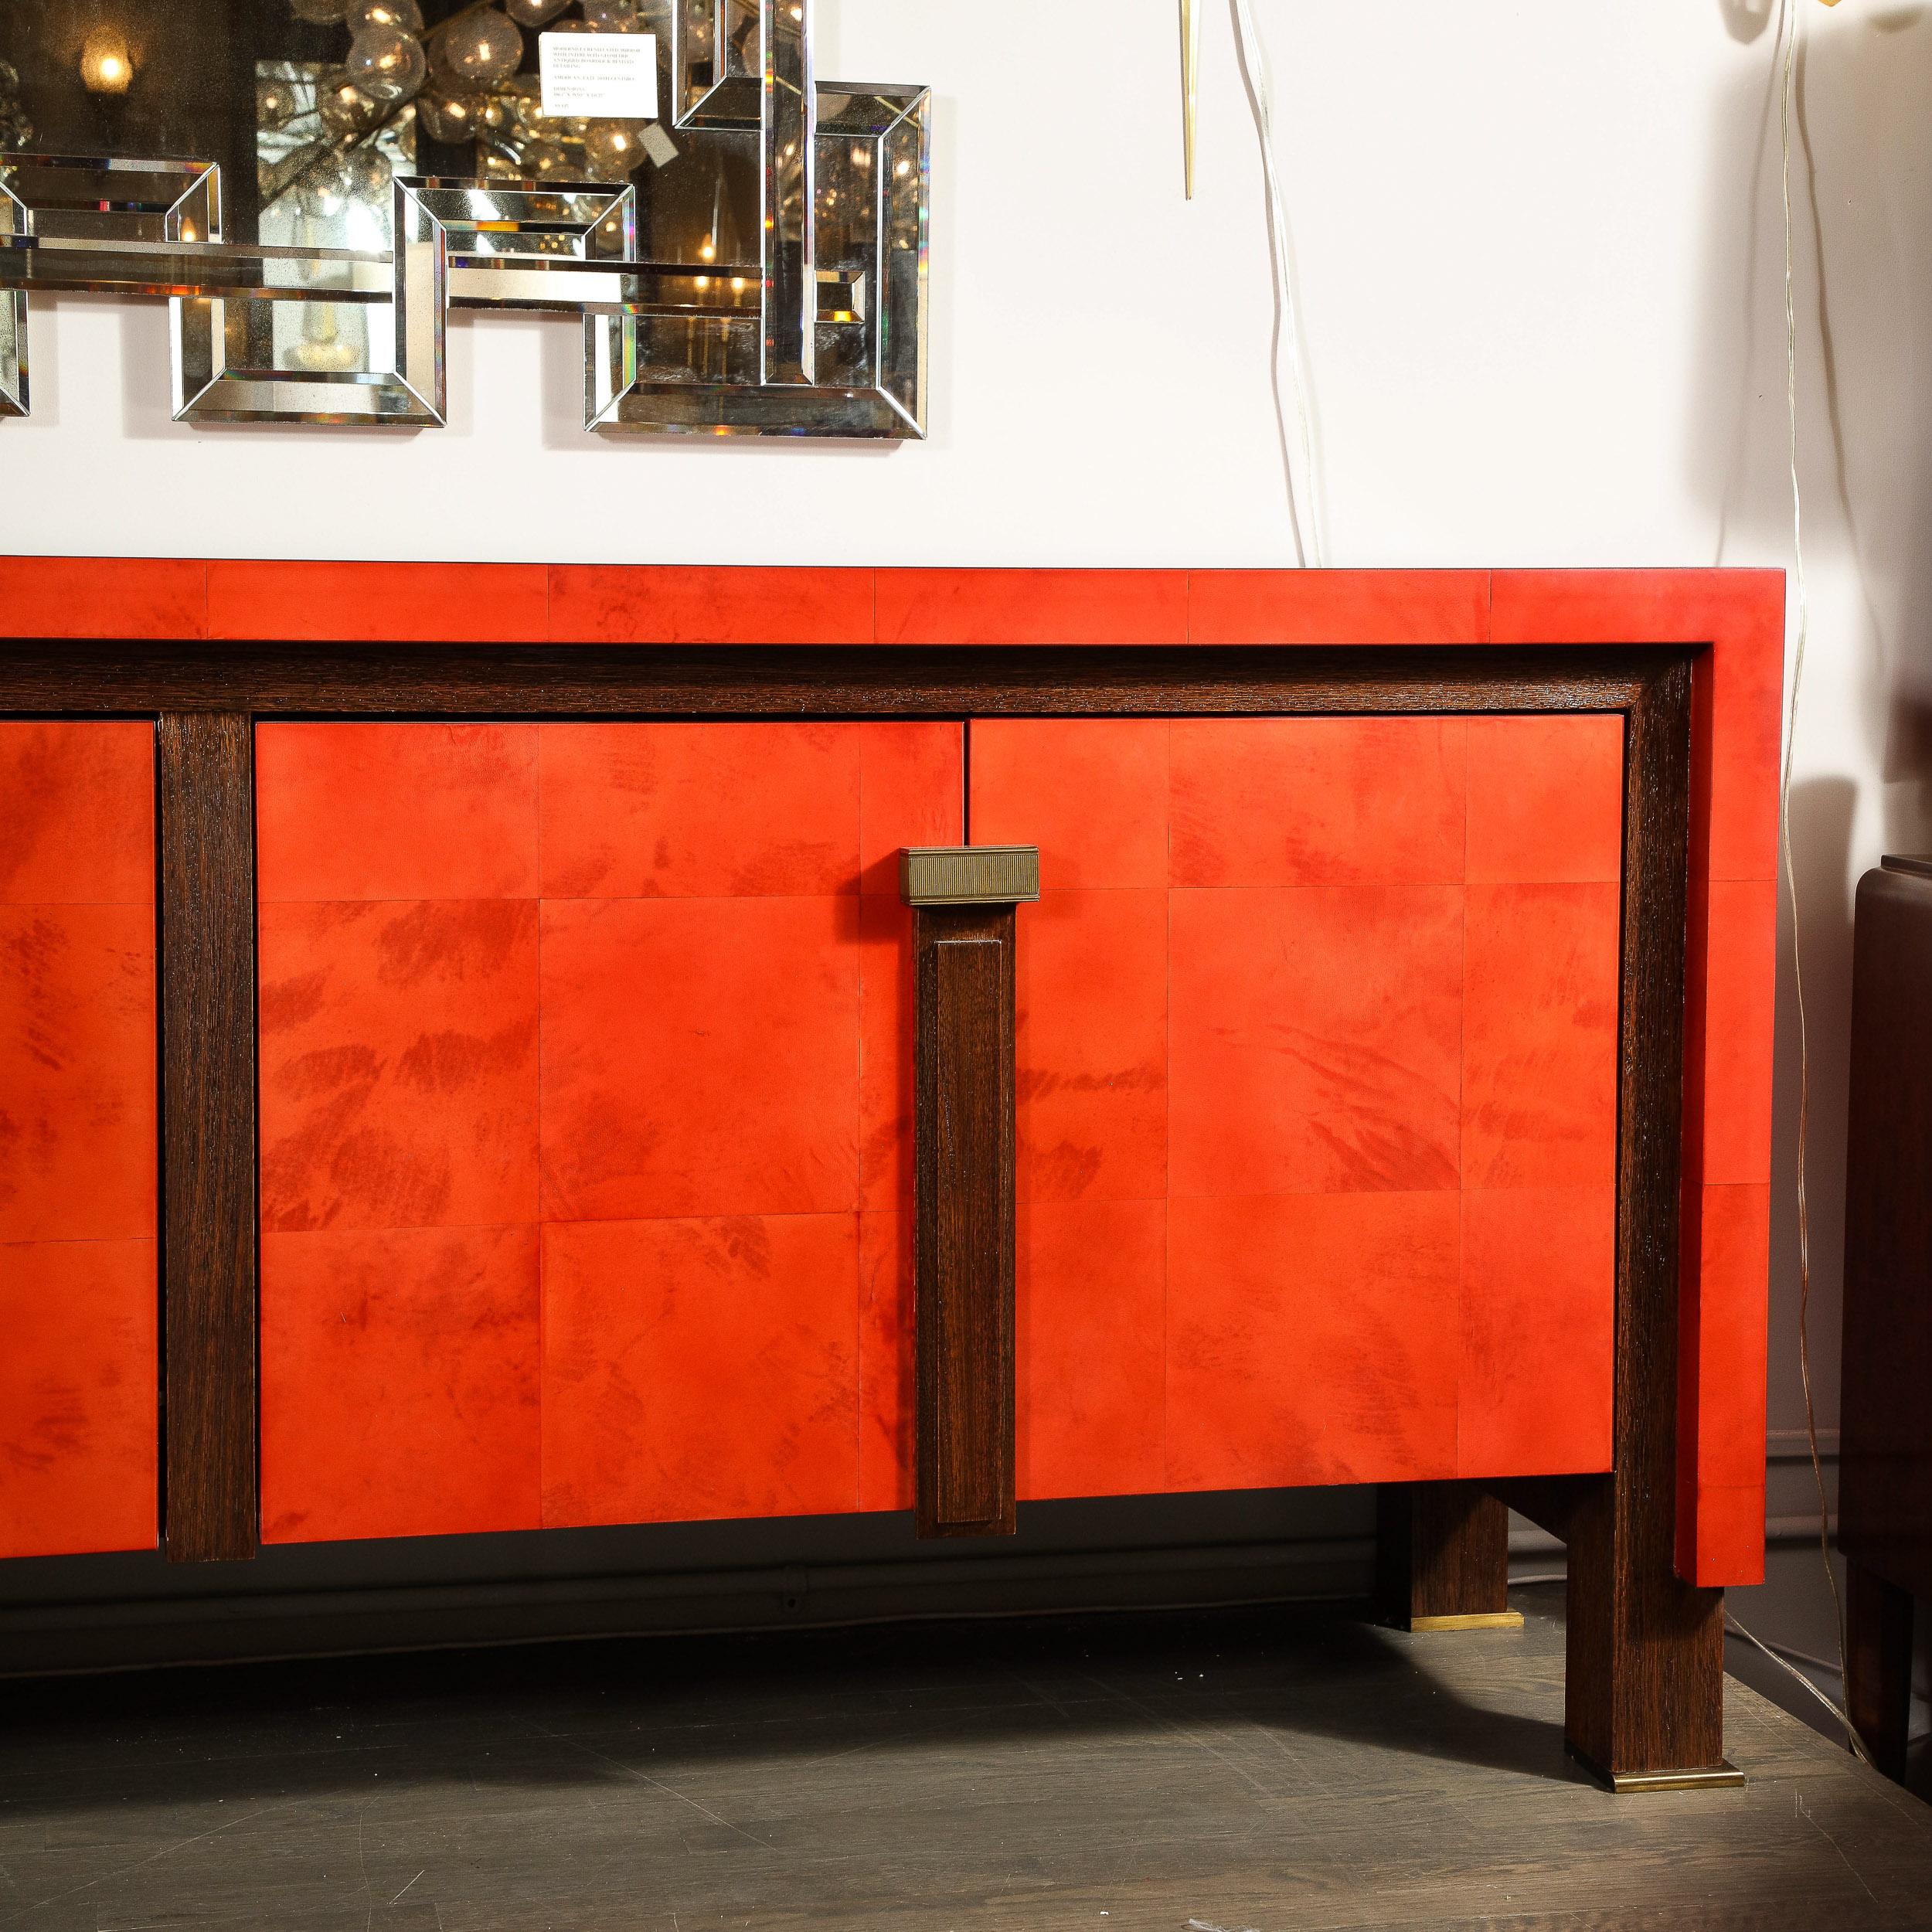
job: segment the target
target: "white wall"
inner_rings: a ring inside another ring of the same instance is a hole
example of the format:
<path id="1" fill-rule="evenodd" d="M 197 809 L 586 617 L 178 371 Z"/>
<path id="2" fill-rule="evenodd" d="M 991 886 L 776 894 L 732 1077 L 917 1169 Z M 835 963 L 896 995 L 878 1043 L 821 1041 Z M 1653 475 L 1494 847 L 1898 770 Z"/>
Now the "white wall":
<path id="1" fill-rule="evenodd" d="M 937 91 L 932 440 L 899 451 L 591 440 L 577 427 L 578 338 L 566 322 L 461 317 L 451 330 L 451 427 L 423 434 L 178 428 L 166 421 L 164 311 L 89 298 L 37 302 L 32 335 L 38 417 L 0 429 L 0 548 L 12 551 L 576 560 L 1224 564 L 1291 561 L 1266 367 L 1271 311 L 1257 152 L 1225 5 L 1205 0 L 1199 199 L 1181 199 L 1175 0 L 818 0 L 822 75 L 929 82 Z M 1348 565 L 1785 563 L 1789 557 L 1777 126 L 1768 1 L 1256 0 L 1271 55 L 1322 461 L 1321 512 L 1331 560 Z M 1794 181 L 1811 651 L 1797 741 L 1795 818 L 1811 1020 L 1815 1365 L 1822 1423 L 1835 1422 L 1850 889 L 1883 849 L 1929 846 L 1932 446 L 1932 11 L 1917 0 L 1796 1 L 1811 33 Z M 1787 953 L 1782 1009 L 1771 1424 L 1787 1450 L 1799 1427 L 1792 1184 L 1796 1064 Z M 1825 1648 L 1821 1580 L 1808 1569 L 1765 1614 Z M 1774 1514 L 1805 1506 L 1794 1465 L 1774 1468 Z"/>

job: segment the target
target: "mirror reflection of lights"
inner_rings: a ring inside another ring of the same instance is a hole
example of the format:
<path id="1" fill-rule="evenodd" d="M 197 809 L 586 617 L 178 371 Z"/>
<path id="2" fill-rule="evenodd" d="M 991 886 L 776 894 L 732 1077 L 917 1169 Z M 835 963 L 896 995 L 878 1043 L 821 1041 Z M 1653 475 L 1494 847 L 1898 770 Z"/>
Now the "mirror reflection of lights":
<path id="1" fill-rule="evenodd" d="M 134 71 L 126 40 L 117 29 L 103 26 L 88 35 L 83 46 L 79 68 L 84 87 L 90 93 L 111 95 L 126 93 Z"/>

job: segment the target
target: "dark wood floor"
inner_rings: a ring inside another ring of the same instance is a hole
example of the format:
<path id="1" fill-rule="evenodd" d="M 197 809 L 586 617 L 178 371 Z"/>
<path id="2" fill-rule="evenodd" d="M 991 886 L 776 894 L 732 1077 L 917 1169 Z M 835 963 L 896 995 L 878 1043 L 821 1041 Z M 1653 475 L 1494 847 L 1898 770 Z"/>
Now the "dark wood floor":
<path id="1" fill-rule="evenodd" d="M 0 1685 L 0 1926 L 43 1932 L 261 1928 L 281 1932 L 692 1932 L 723 1927 L 851 1928 L 851 1932 L 1138 1932 L 1344 1927 L 1587 1932 L 1637 1927 L 1781 1932 L 1932 1925 L 1932 1812 L 1739 1684 L 1730 1687 L 1730 1748 L 1750 1779 L 1745 1790 L 1611 1799 L 1570 1771 L 1562 1753 L 1560 1592 L 1529 1590 L 1526 1632 L 1407 1638 L 1325 1611 L 1267 1611 L 589 1645 Z"/>

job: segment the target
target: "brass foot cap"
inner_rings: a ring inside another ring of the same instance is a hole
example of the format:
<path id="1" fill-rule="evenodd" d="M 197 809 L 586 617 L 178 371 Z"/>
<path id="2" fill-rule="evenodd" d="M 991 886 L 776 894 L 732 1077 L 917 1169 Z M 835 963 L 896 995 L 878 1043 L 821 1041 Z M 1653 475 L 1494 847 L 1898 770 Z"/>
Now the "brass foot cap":
<path id="1" fill-rule="evenodd" d="M 1677 1791 L 1741 1787 L 1746 1781 L 1743 1773 L 1726 1760 L 1708 1767 L 1619 1773 L 1607 1771 L 1583 1753 L 1571 1748 L 1570 1755 L 1591 1777 L 1609 1791 L 1618 1795 Z"/>
<path id="2" fill-rule="evenodd" d="M 1446 1615 L 1411 1617 L 1406 1620 L 1406 1628 L 1413 1634 L 1421 1634 L 1495 1629 L 1520 1630 L 1525 1625 L 1522 1613 L 1512 1609 L 1495 1612 Z"/>

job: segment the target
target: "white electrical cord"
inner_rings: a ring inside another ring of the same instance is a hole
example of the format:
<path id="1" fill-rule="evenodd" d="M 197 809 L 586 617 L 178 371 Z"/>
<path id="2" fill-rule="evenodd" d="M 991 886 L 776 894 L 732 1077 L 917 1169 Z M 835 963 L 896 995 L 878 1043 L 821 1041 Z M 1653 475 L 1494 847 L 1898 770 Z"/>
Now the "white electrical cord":
<path id="1" fill-rule="evenodd" d="M 1275 298 L 1274 331 L 1270 356 L 1273 395 L 1281 443 L 1291 524 L 1300 563 L 1321 568 L 1324 563 L 1312 433 L 1294 289 L 1286 207 L 1275 159 L 1271 106 L 1265 52 L 1248 0 L 1232 0 L 1234 22 L 1260 147 L 1264 174 Z M 1282 380 L 1281 358 L 1285 347 L 1299 438 L 1291 437 Z M 1298 440 L 1301 464 L 1299 478 L 1292 451 Z"/>
<path id="2" fill-rule="evenodd" d="M 1779 1652 L 1781 1647 L 1775 1647 L 1756 1636 L 1727 1611 L 1725 1619 L 1728 1630 L 1757 1648 L 1832 1714 L 1842 1728 L 1851 1752 L 1861 1761 L 1870 1767 L 1872 1760 L 1845 1709 L 1818 1687 L 1813 1681 Z"/>
<path id="3" fill-rule="evenodd" d="M 1757 1637 L 1726 1610 L 1723 1616 L 1728 1634 L 1737 1636 L 1758 1650 L 1832 1713 L 1842 1730 L 1852 1753 L 1869 1765 L 1872 1761 L 1845 1710 L 1789 1661 L 1794 1656 L 1829 1671 L 1830 1663 L 1787 1646 L 1774 1645 Z M 1566 1572 L 1552 1572 L 1510 1577 L 1508 1587 L 1512 1590 L 1536 1585 L 1567 1584 Z"/>
<path id="4" fill-rule="evenodd" d="M 1790 808 L 1796 728 L 1808 637 L 1808 604 L 1802 547 L 1802 509 L 1798 461 L 1799 440 L 1792 206 L 1791 189 L 1792 111 L 1796 56 L 1804 30 L 1801 0 L 1783 0 L 1784 39 L 1780 113 L 1787 362 L 1787 449 L 1792 510 L 1796 628 L 1778 804 L 1779 849 L 1791 925 L 1794 1003 L 1799 1043 L 1799 1084 L 1795 1181 L 1799 1270 L 1799 1355 L 1809 1457 L 1818 1501 L 1820 1554 L 1832 1597 L 1840 1682 L 1845 1679 L 1845 1611 L 1830 1557 L 1828 1507 L 1819 1451 L 1810 1356 L 1808 1321 L 1811 1286 L 1807 1165 L 1808 1138 L 1808 1039 L 1803 981 L 1799 907 L 1791 830 Z M 1849 1716 L 1835 1704 L 1832 1707 L 1851 1730 Z"/>

